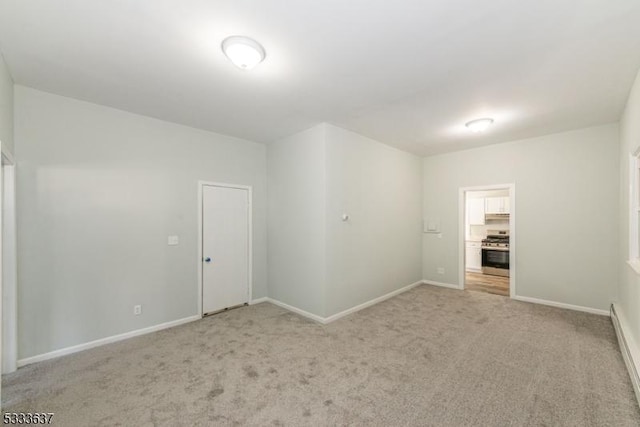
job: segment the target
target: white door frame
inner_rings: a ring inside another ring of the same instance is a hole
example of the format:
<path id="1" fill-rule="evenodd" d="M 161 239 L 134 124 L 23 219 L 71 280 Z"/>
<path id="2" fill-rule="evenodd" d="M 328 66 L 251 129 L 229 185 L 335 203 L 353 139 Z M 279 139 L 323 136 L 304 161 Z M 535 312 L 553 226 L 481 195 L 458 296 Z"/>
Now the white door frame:
<path id="1" fill-rule="evenodd" d="M 250 303 L 252 299 L 253 276 L 252 273 L 253 266 L 252 253 L 252 240 L 253 236 L 252 227 L 252 188 L 251 186 L 205 181 L 198 181 L 198 253 L 197 263 L 198 281 L 198 315 L 203 317 L 203 277 L 202 273 L 203 257 L 203 190 L 204 186 L 210 186 L 228 188 L 242 189 L 248 191 L 248 274 L 248 302 Z"/>
<path id="2" fill-rule="evenodd" d="M 509 259 L 510 267 L 510 298 L 516 297 L 516 236 L 515 228 L 516 220 L 516 206 L 515 183 L 508 184 L 488 185 L 483 186 L 465 187 L 459 188 L 459 254 L 458 258 L 459 272 L 459 289 L 465 289 L 465 253 L 466 243 L 465 226 L 466 204 L 466 192 L 473 191 L 508 190 L 510 199 L 510 213 L 509 217 L 510 243 Z"/>
<path id="3" fill-rule="evenodd" d="M 14 372 L 17 368 L 17 260 L 15 174 L 15 161 L 11 153 L 6 149 L 5 145 L 0 142 L 2 173 L 0 177 L 0 183 L 2 190 L 2 213 L 0 217 L 1 230 L 0 235 L 0 287 L 1 291 L 0 342 L 0 354 L 2 373 Z"/>

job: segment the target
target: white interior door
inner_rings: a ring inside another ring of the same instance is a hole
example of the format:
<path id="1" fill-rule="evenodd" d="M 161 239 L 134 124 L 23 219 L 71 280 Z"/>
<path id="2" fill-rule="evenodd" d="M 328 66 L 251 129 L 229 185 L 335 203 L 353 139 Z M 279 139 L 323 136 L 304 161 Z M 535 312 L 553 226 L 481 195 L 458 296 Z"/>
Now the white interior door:
<path id="1" fill-rule="evenodd" d="M 250 209 L 249 190 L 244 188 L 236 188 L 208 185 L 204 185 L 202 192 L 202 277 L 203 281 L 202 290 L 203 314 L 214 312 L 227 308 L 247 303 L 249 299 L 249 280 L 250 258 L 249 249 Z"/>

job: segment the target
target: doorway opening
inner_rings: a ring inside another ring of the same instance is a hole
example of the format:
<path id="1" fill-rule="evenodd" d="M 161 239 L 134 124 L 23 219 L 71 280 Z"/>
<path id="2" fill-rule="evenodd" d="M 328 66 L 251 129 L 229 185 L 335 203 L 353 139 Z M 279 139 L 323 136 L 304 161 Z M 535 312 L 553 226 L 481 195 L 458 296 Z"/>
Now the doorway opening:
<path id="1" fill-rule="evenodd" d="M 460 235 L 462 240 L 460 247 L 460 282 L 463 289 L 476 292 L 484 292 L 509 297 L 515 297 L 515 184 L 506 184 L 478 187 L 460 188 Z"/>

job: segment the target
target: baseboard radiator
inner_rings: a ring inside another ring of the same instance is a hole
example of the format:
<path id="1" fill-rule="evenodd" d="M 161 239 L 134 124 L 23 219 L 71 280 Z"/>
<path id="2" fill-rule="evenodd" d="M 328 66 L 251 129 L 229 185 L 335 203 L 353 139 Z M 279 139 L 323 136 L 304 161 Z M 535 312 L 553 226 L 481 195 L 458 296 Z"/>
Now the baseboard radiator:
<path id="1" fill-rule="evenodd" d="M 629 342 L 632 338 L 627 339 L 628 330 L 626 325 L 623 325 L 617 312 L 614 304 L 612 304 L 610 310 L 611 318 L 618 340 L 624 361 L 629 373 L 635 394 L 639 404 L 640 404 L 640 379 L 639 368 L 640 360 L 638 360 L 637 349 L 631 349 L 634 345 Z"/>

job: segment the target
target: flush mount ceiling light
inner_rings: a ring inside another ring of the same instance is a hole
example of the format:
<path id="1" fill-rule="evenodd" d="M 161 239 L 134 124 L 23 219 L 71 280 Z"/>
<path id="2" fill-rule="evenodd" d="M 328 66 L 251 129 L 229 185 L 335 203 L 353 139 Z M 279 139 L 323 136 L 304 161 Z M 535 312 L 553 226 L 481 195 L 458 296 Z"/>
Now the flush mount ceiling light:
<path id="1" fill-rule="evenodd" d="M 255 67 L 265 59 L 266 54 L 264 48 L 257 42 L 250 38 L 242 36 L 230 36 L 223 40 L 221 47 L 223 51 L 233 64 L 242 69 L 249 70 Z"/>
<path id="2" fill-rule="evenodd" d="M 482 132 L 486 130 L 494 121 L 492 118 L 483 118 L 475 120 L 466 123 L 465 126 L 470 130 L 475 133 Z"/>

